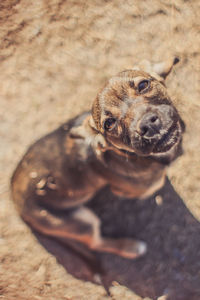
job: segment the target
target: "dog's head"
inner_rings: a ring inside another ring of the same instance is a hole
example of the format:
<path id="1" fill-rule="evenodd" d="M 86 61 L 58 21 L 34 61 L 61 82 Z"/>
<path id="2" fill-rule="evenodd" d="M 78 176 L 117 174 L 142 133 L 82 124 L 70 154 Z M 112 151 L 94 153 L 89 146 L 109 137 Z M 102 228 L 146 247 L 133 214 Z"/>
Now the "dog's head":
<path id="1" fill-rule="evenodd" d="M 179 150 L 184 130 L 184 124 L 178 112 L 167 93 L 166 88 L 164 84 L 164 80 L 171 70 L 173 65 L 178 62 L 176 58 L 166 63 L 154 65 L 146 64 L 146 68 L 148 73 L 137 68 L 123 71 L 116 76 L 110 79 L 104 88 L 97 96 L 94 102 L 92 110 L 92 125 L 105 139 L 109 146 L 119 150 L 123 152 L 134 153 L 141 156 L 152 156 L 159 158 L 167 158 L 167 163 L 175 158 Z"/>

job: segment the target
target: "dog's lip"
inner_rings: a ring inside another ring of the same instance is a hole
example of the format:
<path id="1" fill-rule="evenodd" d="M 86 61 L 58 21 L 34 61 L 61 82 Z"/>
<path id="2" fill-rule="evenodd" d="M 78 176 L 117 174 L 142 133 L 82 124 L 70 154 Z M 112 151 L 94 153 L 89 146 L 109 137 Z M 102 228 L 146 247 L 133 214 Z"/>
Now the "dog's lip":
<path id="1" fill-rule="evenodd" d="M 152 154 L 161 153 L 165 153 L 168 151 L 180 141 L 181 137 L 181 129 L 179 123 L 177 122 L 178 123 L 173 123 L 171 127 L 166 131 L 168 132 L 164 132 L 159 140 L 158 140 L 153 149 Z"/>
<path id="2" fill-rule="evenodd" d="M 114 145 L 118 150 L 119 151 L 124 154 L 144 156 L 148 156 L 165 155 L 172 150 L 180 143 L 182 135 L 183 130 L 182 132 L 181 126 L 179 121 L 177 120 L 170 126 L 168 130 L 166 129 L 160 136 L 160 138 L 151 139 L 147 140 L 149 141 L 149 151 L 144 152 L 140 147 L 136 147 L 135 145 L 131 147 L 126 149 L 119 147 L 115 144 Z"/>

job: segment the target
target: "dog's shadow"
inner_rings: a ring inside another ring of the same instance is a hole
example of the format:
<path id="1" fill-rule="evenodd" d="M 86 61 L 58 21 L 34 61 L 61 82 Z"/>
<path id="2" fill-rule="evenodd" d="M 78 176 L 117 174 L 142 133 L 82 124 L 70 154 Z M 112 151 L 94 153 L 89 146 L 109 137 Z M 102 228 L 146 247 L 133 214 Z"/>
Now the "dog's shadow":
<path id="1" fill-rule="evenodd" d="M 94 281 L 100 277 L 94 274 L 100 274 L 103 285 L 108 289 L 114 280 L 128 287 L 141 296 L 155 298 L 164 294 L 168 294 L 170 300 L 196 300 L 200 299 L 200 223 L 194 218 L 172 186 L 168 179 L 164 187 L 155 195 L 145 200 L 127 200 L 119 198 L 111 193 L 108 187 L 101 190 L 90 202 L 88 206 L 93 209 L 102 221 L 102 231 L 104 236 L 115 237 L 131 237 L 145 241 L 148 246 L 148 251 L 144 256 L 135 260 L 125 259 L 115 255 L 98 253 L 92 253 L 82 246 L 71 242 L 59 241 L 35 233 L 38 239 L 47 250 L 55 255 L 60 263 L 66 268 L 68 272 L 81 279 Z"/>

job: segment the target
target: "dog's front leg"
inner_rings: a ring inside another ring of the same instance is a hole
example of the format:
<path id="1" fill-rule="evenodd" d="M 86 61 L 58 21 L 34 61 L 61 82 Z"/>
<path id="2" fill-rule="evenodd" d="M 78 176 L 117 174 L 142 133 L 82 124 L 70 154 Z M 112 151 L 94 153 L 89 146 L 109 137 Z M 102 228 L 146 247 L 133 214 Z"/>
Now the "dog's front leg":
<path id="1" fill-rule="evenodd" d="M 46 235 L 53 236 L 57 238 L 62 238 L 71 239 L 84 244 L 89 248 L 96 251 L 105 252 L 114 254 L 119 255 L 126 258 L 132 259 L 142 255 L 146 252 L 146 246 L 144 242 L 124 238 L 120 239 L 103 238 L 101 234 L 100 228 L 101 224 L 100 220 L 88 207 L 82 206 L 70 210 L 61 216 L 44 209 L 39 210 L 38 207 L 31 207 L 31 215 L 29 210 L 28 218 L 24 217 L 28 223 L 32 223 L 33 227 Z"/>
<path id="2" fill-rule="evenodd" d="M 100 229 L 101 223 L 99 218 L 89 209 L 83 206 L 76 210 L 73 214 L 73 216 L 77 222 L 81 222 L 88 225 L 90 229 L 90 233 L 91 235 L 87 242 L 87 246 L 93 250 L 102 252 L 106 252 L 116 254 L 130 259 L 138 257 L 146 252 L 146 246 L 144 242 L 139 241 L 131 239 L 124 238 L 120 239 L 114 239 L 102 237 Z M 80 229 L 81 232 L 81 226 Z"/>

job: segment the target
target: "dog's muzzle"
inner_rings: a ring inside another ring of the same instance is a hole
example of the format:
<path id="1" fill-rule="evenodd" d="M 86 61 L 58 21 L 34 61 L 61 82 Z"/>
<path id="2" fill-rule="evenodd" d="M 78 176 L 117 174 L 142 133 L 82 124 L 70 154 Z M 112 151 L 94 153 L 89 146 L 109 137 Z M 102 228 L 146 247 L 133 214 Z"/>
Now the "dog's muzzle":
<path id="1" fill-rule="evenodd" d="M 157 110 L 147 112 L 138 120 L 133 140 L 133 145 L 136 150 L 142 154 L 146 155 L 150 153 L 162 153 L 167 151 L 180 141 L 182 130 L 179 122 L 179 118 L 178 114 L 174 108 L 168 105 L 160 105 Z"/>
<path id="2" fill-rule="evenodd" d="M 158 135 L 159 134 L 162 127 L 162 123 L 160 117 L 155 113 L 146 113 L 138 123 L 138 131 L 141 136 L 146 139 L 151 139 Z"/>

